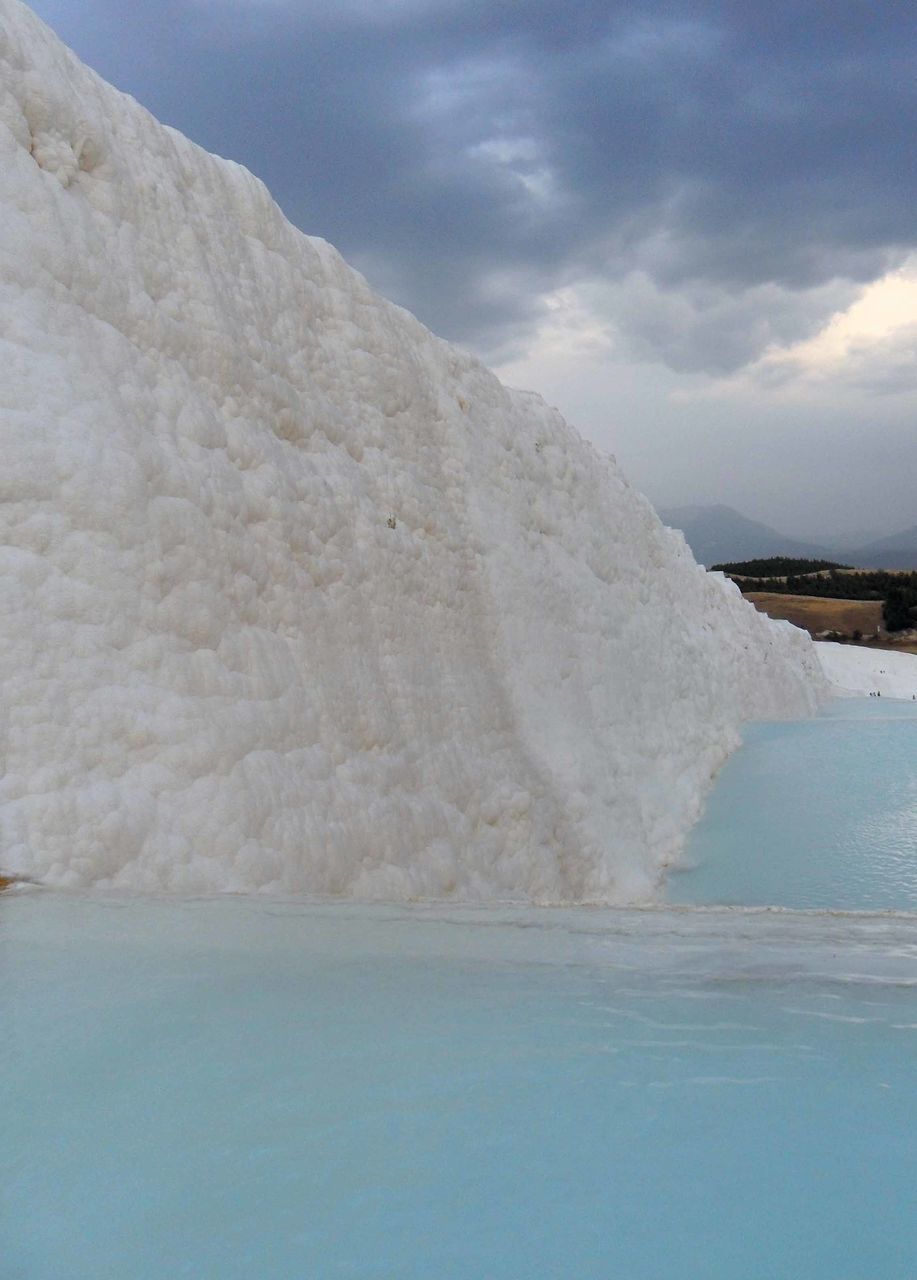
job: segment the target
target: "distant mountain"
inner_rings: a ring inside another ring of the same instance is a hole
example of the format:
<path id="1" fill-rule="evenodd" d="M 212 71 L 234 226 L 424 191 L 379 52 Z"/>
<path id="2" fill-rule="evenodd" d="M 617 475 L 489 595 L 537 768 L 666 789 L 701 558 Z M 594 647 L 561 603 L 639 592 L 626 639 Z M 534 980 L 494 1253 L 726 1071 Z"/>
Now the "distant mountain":
<path id="1" fill-rule="evenodd" d="M 917 569 L 917 526 L 852 548 L 834 535 L 823 543 L 811 543 L 789 537 L 762 523 L 754 521 L 725 505 L 696 506 L 659 509 L 659 515 L 666 525 L 682 530 L 697 562 L 706 565 L 785 555 L 797 558 L 836 560 L 855 567 L 894 569 Z"/>
<path id="2" fill-rule="evenodd" d="M 857 559 L 851 559 L 851 563 L 868 567 L 892 569 L 917 569 L 917 525 L 899 533 L 871 542 L 851 553 Z"/>
<path id="3" fill-rule="evenodd" d="M 824 546 L 834 549 L 848 549 L 852 547 L 863 548 L 885 537 L 881 530 L 871 529 L 862 529 L 854 532 L 845 534 L 829 533 L 825 532 L 820 537 L 820 541 Z"/>
<path id="4" fill-rule="evenodd" d="M 745 517 L 735 510 L 725 505 L 691 506 L 662 509 L 659 514 L 664 523 L 682 531 L 696 559 L 705 566 L 714 564 L 783 555 L 799 558 L 822 559 L 846 559 L 837 551 L 791 538 L 764 524 Z"/>

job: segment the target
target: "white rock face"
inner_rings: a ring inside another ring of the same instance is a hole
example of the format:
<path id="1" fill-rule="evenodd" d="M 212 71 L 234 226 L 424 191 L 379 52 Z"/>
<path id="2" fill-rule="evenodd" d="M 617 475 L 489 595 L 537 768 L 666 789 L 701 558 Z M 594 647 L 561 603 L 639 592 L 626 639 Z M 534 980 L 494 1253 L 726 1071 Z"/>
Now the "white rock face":
<path id="1" fill-rule="evenodd" d="M 877 694 L 884 697 L 909 700 L 917 699 L 917 655 L 830 642 L 819 642 L 816 647 L 823 670 L 834 696 L 852 696 L 859 697 Z"/>
<path id="2" fill-rule="evenodd" d="M 485 369 L 373 293 L 328 245 L 293 229 L 252 174 L 204 152 L 93 75 L 17 0 L 0 0 L 0 520 L 0 665 L 5 703 L 1 868 L 54 884 L 193 891 L 257 889 L 404 898 L 421 895 L 612 901 L 646 896 L 677 849 L 744 718 L 807 714 L 824 686 L 812 647 L 802 632 L 756 613 L 722 577 L 705 574 L 615 469 L 535 396 L 508 391 Z"/>

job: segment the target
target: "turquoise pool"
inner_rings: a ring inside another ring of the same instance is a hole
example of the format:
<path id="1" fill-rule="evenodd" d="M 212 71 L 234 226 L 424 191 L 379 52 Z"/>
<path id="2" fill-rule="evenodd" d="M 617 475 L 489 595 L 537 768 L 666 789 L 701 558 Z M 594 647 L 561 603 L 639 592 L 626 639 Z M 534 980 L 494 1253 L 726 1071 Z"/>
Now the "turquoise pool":
<path id="1" fill-rule="evenodd" d="M 838 700 L 810 721 L 747 726 L 742 748 L 724 765 L 704 815 L 691 834 L 682 869 L 670 875 L 666 895 L 672 902 L 777 905 L 800 908 L 895 909 L 917 910 L 917 703 L 868 698 Z"/>
<path id="2" fill-rule="evenodd" d="M 696 866 L 672 879 L 673 903 L 647 910 L 397 907 L 233 899 L 176 902 L 69 896 L 40 891 L 0 896 L 0 1275 L 3 1280 L 717 1280 L 906 1280 L 917 1273 L 917 923 L 914 864 L 917 707 L 840 703 L 809 724 L 756 726 L 723 773 L 689 852 Z"/>
<path id="3" fill-rule="evenodd" d="M 251 902 L 116 903 L 34 894 L 0 899 L 3 1280 L 294 1280 L 311 1277 L 651 1280 L 904 1279 L 917 1270 L 917 1148 L 913 1120 L 917 1025 L 917 922 L 911 918 L 713 910 L 591 911 L 395 909 Z"/>

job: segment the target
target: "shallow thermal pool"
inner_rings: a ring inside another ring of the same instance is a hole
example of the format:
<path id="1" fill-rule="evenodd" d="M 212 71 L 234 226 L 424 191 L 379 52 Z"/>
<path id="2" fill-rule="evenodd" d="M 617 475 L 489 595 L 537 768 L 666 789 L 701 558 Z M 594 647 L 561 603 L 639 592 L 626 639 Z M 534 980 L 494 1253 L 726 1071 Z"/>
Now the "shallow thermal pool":
<path id="1" fill-rule="evenodd" d="M 731 757 L 720 774 L 705 813 L 691 834 L 682 869 L 670 875 L 666 896 L 672 902 L 777 905 L 801 908 L 898 909 L 917 910 L 917 702 L 863 698 L 836 700 L 814 719 L 801 722 L 758 724 L 745 727 L 743 747 Z"/>
<path id="2" fill-rule="evenodd" d="M 227 899 L 178 902 L 70 896 L 38 891 L 0 896 L 0 1276 L 5 1280 L 352 1280 L 617 1280 L 903 1280 L 917 1273 L 917 914 L 669 906 L 642 910 L 398 907 Z M 882 812 L 913 833 L 913 785 L 896 765 L 917 727 L 908 707 L 848 703 L 807 725 L 756 727 L 721 777 L 697 844 L 711 853 L 708 893 L 770 893 L 787 901 L 829 901 L 833 883 L 849 907 L 913 892 L 912 872 L 867 872 L 888 859 Z M 778 864 L 756 880 L 756 858 Z"/>
<path id="3" fill-rule="evenodd" d="M 118 903 L 33 893 L 0 898 L 2 1266 L 4 1280 L 296 1280 L 307 1277 L 557 1278 L 903 1280 L 917 1269 L 917 1144 L 913 1124 L 917 1023 L 917 920 L 906 917 L 662 909 L 642 911 L 350 907 L 236 900 Z"/>

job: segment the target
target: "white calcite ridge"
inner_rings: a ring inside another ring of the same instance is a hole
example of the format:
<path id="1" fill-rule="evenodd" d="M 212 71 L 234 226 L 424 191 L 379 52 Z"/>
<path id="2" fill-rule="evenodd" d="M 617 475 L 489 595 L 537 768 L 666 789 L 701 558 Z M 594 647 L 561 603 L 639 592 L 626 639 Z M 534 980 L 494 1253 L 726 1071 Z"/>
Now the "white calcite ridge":
<path id="1" fill-rule="evenodd" d="M 917 700 L 917 655 L 902 651 L 898 652 L 862 646 L 829 642 L 817 642 L 817 652 L 832 695 L 839 697 L 880 696 L 908 700 Z"/>
<path id="2" fill-rule="evenodd" d="M 475 360 L 434 337 L 410 315 L 377 296 L 331 247 L 292 228 L 251 173 L 203 151 L 87 70 L 18 0 L 0 0 L 0 362 L 3 777 L 0 783 L 0 869 L 54 885 L 190 892 L 265 890 L 405 899 L 426 896 L 622 901 L 647 896 L 674 856 L 744 718 L 804 715 L 814 709 L 823 681 L 808 638 L 746 605 L 733 585 L 696 567 L 680 534 L 667 529 L 615 468 L 536 396 L 509 390 Z"/>

